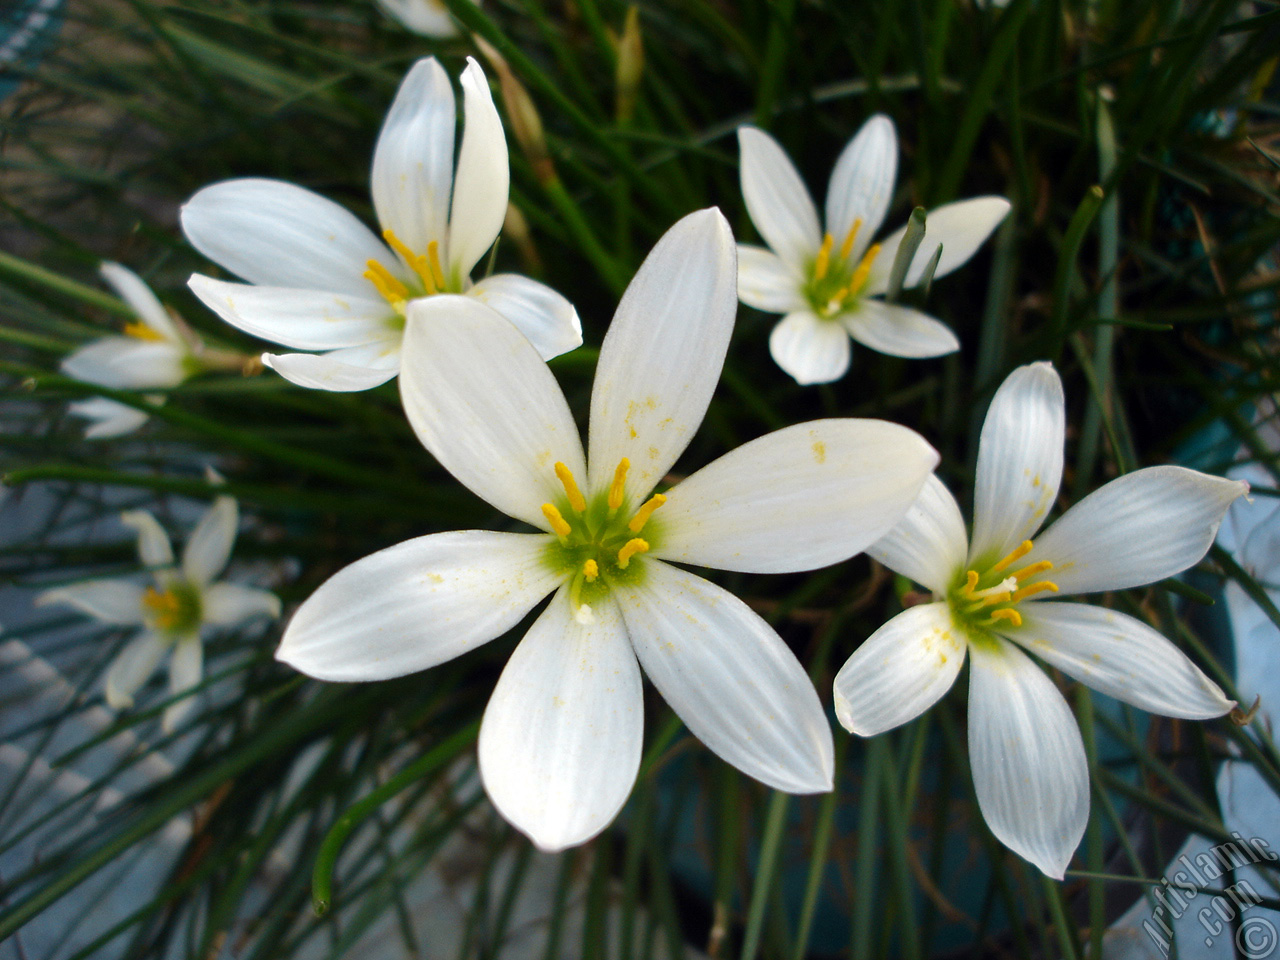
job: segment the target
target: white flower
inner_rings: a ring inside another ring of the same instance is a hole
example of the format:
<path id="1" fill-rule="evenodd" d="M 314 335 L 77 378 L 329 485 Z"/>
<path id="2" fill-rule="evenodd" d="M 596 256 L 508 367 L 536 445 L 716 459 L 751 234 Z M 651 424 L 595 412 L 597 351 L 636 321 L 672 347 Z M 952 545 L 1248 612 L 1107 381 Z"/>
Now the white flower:
<path id="1" fill-rule="evenodd" d="M 934 602 L 911 607 L 877 630 L 848 660 L 835 679 L 836 716 L 849 731 L 868 737 L 919 716 L 950 688 L 970 653 L 969 744 L 976 794 L 984 817 L 997 839 L 1053 877 L 1061 878 L 1087 825 L 1089 789 L 1086 759 L 1078 727 L 1061 693 L 1022 650 L 1107 695 L 1161 715 L 1197 719 L 1221 716 L 1234 705 L 1180 650 L 1147 624 L 1107 608 L 1077 603 L 1043 602 L 1051 593 L 1060 596 L 1124 589 L 1163 580 L 1197 563 L 1206 553 L 1229 504 L 1247 490 L 1247 485 L 1174 466 L 1144 468 L 1111 481 L 1071 508 L 1035 542 L 1031 542 L 1056 499 L 1063 468 L 1065 416 L 1061 381 L 1048 362 L 1017 368 L 997 391 L 984 423 L 978 453 L 973 533 L 970 541 L 956 501 L 937 478 L 931 478 L 903 521 L 867 552 L 890 568 L 933 590 Z"/>
<path id="2" fill-rule="evenodd" d="M 143 280 L 130 270 L 117 263 L 103 262 L 99 271 L 137 316 L 137 321 L 126 324 L 123 335 L 102 338 L 76 350 L 61 362 L 62 373 L 80 380 L 113 389 L 174 388 L 203 367 L 196 355 L 197 345 L 189 335 L 180 329 Z M 114 437 L 136 430 L 149 418 L 145 412 L 116 401 L 98 397 L 70 404 L 69 409 L 74 414 L 92 421 L 86 432 L 86 438 Z M 158 404 L 164 398 L 156 396 L 148 398 Z"/>
<path id="3" fill-rule="evenodd" d="M 643 727 L 640 666 L 694 734 L 726 761 L 776 789 L 800 793 L 830 790 L 833 764 L 830 729 L 815 691 L 796 658 L 768 625 L 731 593 L 664 560 L 754 573 L 810 570 L 858 553 L 898 521 L 937 460 L 936 452 L 911 430 L 879 421 L 825 420 L 796 425 L 750 442 L 698 471 L 665 494 L 650 495 L 690 441 L 706 411 L 726 354 L 735 312 L 733 239 L 719 210 L 688 215 L 659 240 L 626 291 L 601 350 L 590 409 L 588 462 L 570 408 L 547 366 L 525 340 L 482 304 L 420 301 L 411 306 L 400 387 L 406 413 L 421 442 L 455 477 L 494 507 L 545 532 L 531 534 L 475 531 L 433 534 L 390 547 L 341 570 L 304 603 L 286 630 L 277 657 L 318 678 L 343 681 L 374 680 L 410 674 L 458 656 L 514 627 L 544 596 L 556 592 L 506 666 L 484 716 L 479 743 L 480 768 L 488 794 L 504 816 L 546 850 L 583 842 L 607 826 L 629 796 L 640 762 Z"/>
<path id="4" fill-rule="evenodd" d="M 322 353 L 265 354 L 262 360 L 290 381 L 306 387 L 339 391 L 366 390 L 398 374 L 407 302 L 438 293 L 462 293 L 488 304 L 526 335 L 545 359 L 581 345 L 581 326 L 572 304 L 547 286 L 515 274 L 498 274 L 473 285 L 469 274 L 498 235 L 507 210 L 509 181 L 508 154 L 502 126 L 481 67 L 472 58 L 462 76 L 466 123 L 454 170 L 455 101 L 448 77 L 434 57 L 418 61 L 403 80 L 375 147 L 371 179 L 373 201 L 386 244 L 344 208 L 306 189 L 276 180 L 246 179 L 227 181 L 199 190 L 182 209 L 181 220 L 186 237 L 201 253 L 250 283 L 237 285 L 194 274 L 189 284 L 198 297 L 226 321 L 249 333 L 297 349 Z"/>
<path id="5" fill-rule="evenodd" d="M 764 131 L 748 126 L 739 128 L 741 186 L 751 220 L 770 249 L 740 244 L 738 294 L 743 303 L 766 312 L 786 314 L 770 335 L 770 352 L 779 366 L 803 385 L 833 381 L 848 371 L 851 338 L 880 353 L 909 358 L 935 357 L 956 351 L 960 345 L 949 328 L 919 310 L 874 299 L 884 294 L 905 226 L 875 245 L 870 241 L 881 226 L 893 193 L 897 161 L 896 132 L 890 119 L 878 114 L 867 121 L 842 152 L 833 171 L 826 198 L 825 233 L 820 229 L 817 212 L 803 181 L 779 144 Z M 1008 213 L 1009 201 L 992 195 L 948 204 L 928 212 L 925 234 L 906 273 L 903 288 L 917 286 L 939 245 L 943 249 L 934 276 L 941 277 L 966 262 Z"/>
<path id="6" fill-rule="evenodd" d="M 377 0 L 378 5 L 390 16 L 410 31 L 426 37 L 445 38 L 456 36 L 459 32 L 458 26 L 449 13 L 446 5 L 440 0 Z M 474 0 L 478 5 L 480 0 Z"/>
<path id="7" fill-rule="evenodd" d="M 214 582 L 229 560 L 238 524 L 238 504 L 232 497 L 220 496 L 205 513 L 187 542 L 180 566 L 176 565 L 170 541 L 157 520 L 147 511 L 128 511 L 120 519 L 138 532 L 138 554 L 143 565 L 151 569 L 155 584 L 146 588 L 129 579 L 99 579 L 48 590 L 36 597 L 36 605 L 66 603 L 106 623 L 144 628 L 120 651 L 105 675 L 105 696 L 110 707 L 119 710 L 131 707 L 135 693 L 146 683 L 165 654 L 170 651 L 169 694 L 177 695 L 201 683 L 203 653 L 202 636 L 212 628 L 233 627 L 256 616 L 279 617 L 280 601 L 270 592 L 224 581 Z M 189 696 L 165 709 L 163 730 L 172 732 L 195 703 Z"/>

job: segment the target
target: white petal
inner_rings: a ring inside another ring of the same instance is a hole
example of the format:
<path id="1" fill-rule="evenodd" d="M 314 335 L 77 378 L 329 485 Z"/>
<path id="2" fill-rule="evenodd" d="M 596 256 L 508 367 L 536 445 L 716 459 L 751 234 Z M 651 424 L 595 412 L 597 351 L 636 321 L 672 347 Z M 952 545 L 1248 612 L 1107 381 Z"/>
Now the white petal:
<path id="1" fill-rule="evenodd" d="M 85 429 L 85 439 L 98 439 L 120 436 L 137 430 L 150 418 L 147 412 L 107 398 L 96 397 L 85 400 L 68 403 L 68 413 L 92 421 Z"/>
<path id="2" fill-rule="evenodd" d="M 136 531 L 138 535 L 138 552 L 141 563 L 147 567 L 162 567 L 174 564 L 174 557 L 168 536 L 153 515 L 146 511 L 139 510 L 123 512 L 120 518 L 123 523 Z"/>
<path id="3" fill-rule="evenodd" d="M 853 338 L 863 345 L 886 355 L 909 358 L 929 358 L 957 352 L 961 346 L 953 331 L 943 323 L 917 309 L 864 298 L 853 311 L 840 316 L 840 320 Z"/>
<path id="4" fill-rule="evenodd" d="M 174 387 L 183 382 L 187 375 L 185 361 L 187 354 L 184 348 L 174 343 L 113 336 L 100 339 L 76 350 L 62 361 L 60 370 L 67 375 L 86 382 L 114 389 L 141 389 Z"/>
<path id="5" fill-rule="evenodd" d="M 399 262 L 392 253 L 360 220 L 339 205 L 311 191 L 282 181 L 251 178 L 221 182 L 199 190 L 181 209 L 181 225 L 188 240 L 202 254 L 244 280 L 264 285 L 340 292 L 367 298 L 376 291 L 363 275 L 371 258 L 389 267 Z"/>
<path id="6" fill-rule="evenodd" d="M 627 457 L 631 463 L 628 498 L 644 495 L 667 473 L 700 425 L 722 369 L 736 310 L 735 247 L 729 225 L 716 207 L 686 215 L 666 232 L 643 262 L 623 296 L 601 348 L 591 400 L 589 438 L 591 489 L 604 489 L 622 458 Z"/>
<path id="7" fill-rule="evenodd" d="M 449 14 L 447 9 L 436 0 L 377 0 L 378 4 L 391 16 L 403 25 L 406 29 L 423 36 L 437 38 L 446 38 L 454 36 L 459 32 L 458 27 Z"/>
<path id="8" fill-rule="evenodd" d="M 998 639 L 993 644 L 977 643 L 970 645 L 969 745 L 974 784 L 983 816 L 996 838 L 1051 877 L 1061 880 L 1087 825 L 1089 806 L 1088 766 L 1078 728 L 1069 707 L 1048 676 L 1016 647 Z"/>
<path id="9" fill-rule="evenodd" d="M 832 234 L 837 251 L 857 218 L 862 221 L 850 253 L 850 261 L 856 264 L 881 226 L 893 194 L 897 170 L 898 147 L 895 129 L 891 120 L 882 113 L 868 119 L 843 150 L 832 172 L 825 205 L 827 231 Z"/>
<path id="10" fill-rule="evenodd" d="M 386 336 L 394 312 L 384 299 L 315 290 L 259 286 L 219 281 L 194 273 L 189 280 L 190 288 L 202 302 L 228 323 L 255 336 L 296 349 L 307 350 L 326 350 L 363 344 Z"/>
<path id="11" fill-rule="evenodd" d="M 320 355 L 306 354 L 263 354 L 262 359 L 265 365 L 275 370 L 291 382 L 303 387 L 338 392 L 351 392 L 367 390 L 385 383 L 397 375 L 399 358 L 399 337 L 377 343 L 385 361 L 394 359 L 393 365 L 383 363 L 377 366 L 358 365 L 342 361 L 347 352 L 344 348 Z"/>
<path id="12" fill-rule="evenodd" d="M 688 477 L 669 491 L 667 502 L 654 517 L 654 556 L 686 563 L 745 572 L 791 572 L 813 569 L 849 558 L 889 532 L 911 506 L 938 460 L 938 453 L 914 431 L 882 420 L 832 419 L 792 425 L 740 446 Z"/>
<path id="13" fill-rule="evenodd" d="M 199 587 L 207 586 L 225 567 L 236 538 L 239 517 L 237 500 L 227 496 L 219 496 L 204 514 L 185 546 L 182 565 L 184 574 L 190 582 Z"/>
<path id="14" fill-rule="evenodd" d="M 126 580 L 104 579 L 84 582 L 51 589 L 41 593 L 33 600 L 36 606 L 64 603 L 107 623 L 121 625 L 135 625 L 143 622 L 141 601 L 144 589 L 138 584 Z"/>
<path id="15" fill-rule="evenodd" d="M 330 578 L 299 608 L 285 630 L 276 658 L 311 676 L 332 681 L 365 681 L 398 677 L 443 663 L 504 633 L 514 625 L 563 578 L 543 562 L 549 536 L 482 531 L 439 533 L 403 542 L 351 564 Z"/>
<path id="16" fill-rule="evenodd" d="M 1199 720 L 1225 715 L 1235 704 L 1181 650 L 1153 628 L 1130 616 L 1100 607 L 1079 603 L 1043 602 L 1021 604 L 1022 626 L 1001 631 L 1056 668 L 1103 693 L 1156 714 Z"/>
<path id="17" fill-rule="evenodd" d="M 660 561 L 645 560 L 640 578 L 614 587 L 634 649 L 648 677 L 694 735 L 722 759 L 772 788 L 793 794 L 830 791 L 833 781 L 833 744 L 830 726 L 813 685 L 796 658 L 773 629 L 736 597 L 708 581 Z"/>
<path id="18" fill-rule="evenodd" d="M 908 608 L 875 631 L 848 659 L 834 679 L 834 702 L 836 714 L 843 727 L 861 736 L 873 736 L 914 719 L 939 700 L 952 687 L 964 661 L 967 644 L 946 603 L 929 603 Z"/>
<path id="19" fill-rule="evenodd" d="M 446 269 L 453 282 L 468 277 L 473 267 L 498 236 L 506 215 L 509 189 L 509 171 L 508 150 L 500 118 L 494 105 L 486 77 L 476 60 L 470 57 L 460 80 L 464 95 L 464 130 L 459 154 L 450 214 Z"/>
<path id="20" fill-rule="evenodd" d="M 953 496 L 936 476 L 931 474 L 926 480 L 916 500 L 899 523 L 886 535 L 866 549 L 867 554 L 895 572 L 927 587 L 937 595 L 945 595 L 967 559 L 968 543 L 964 519 Z"/>
<path id="21" fill-rule="evenodd" d="M 942 277 L 967 262 L 1007 215 L 1011 205 L 1005 198 L 990 196 L 964 200 L 941 206 L 927 213 L 926 231 L 906 273 L 904 287 L 911 288 L 922 280 L 926 266 L 941 243 L 943 251 L 933 277 Z M 905 225 L 881 242 L 881 249 L 873 264 L 867 287 L 868 294 L 884 293 L 893 263 L 906 230 Z"/>
<path id="22" fill-rule="evenodd" d="M 760 247 L 739 244 L 737 248 L 738 258 L 738 297 L 744 304 L 766 312 L 785 313 L 806 308 L 803 293 L 804 280 L 799 270 L 789 265 L 771 251 Z"/>
<path id="23" fill-rule="evenodd" d="M 981 561 L 983 565 L 996 562 L 1021 542 L 1034 536 L 1056 500 L 1063 468 L 1065 404 L 1060 378 L 1049 363 L 1043 362 L 1020 367 L 1012 372 L 995 393 L 982 428 L 977 459 L 974 501 L 974 527 L 970 553 L 971 562 Z"/>
<path id="24" fill-rule="evenodd" d="M 813 201 L 798 172 L 782 148 L 768 133 L 751 126 L 743 126 L 738 129 L 740 152 L 740 178 L 745 203 L 756 230 L 775 253 L 794 268 L 807 274 L 822 242 L 822 235 Z"/>
<path id="25" fill-rule="evenodd" d="M 566 588 L 562 588 L 520 643 L 502 673 L 483 717 L 478 748 L 480 769 L 486 791 L 500 813 L 544 851 L 557 851 L 586 841 L 608 826 L 628 799 L 639 768 L 643 737 L 643 703 L 640 671 L 615 604 L 611 598 L 594 606 L 594 622 L 584 625 L 572 617 Z"/>
<path id="26" fill-rule="evenodd" d="M 774 326 L 769 339 L 770 352 L 776 363 L 802 386 L 833 381 L 846 374 L 850 364 L 851 350 L 848 332 L 839 322 L 821 319 L 809 310 L 802 310 L 788 314 Z"/>
<path id="27" fill-rule="evenodd" d="M 554 472 L 554 463 L 563 462 L 580 482 L 587 472 L 578 429 L 558 384 L 532 344 L 515 327 L 490 308 L 469 297 L 440 295 L 410 303 L 400 389 L 407 418 L 421 442 L 454 477 L 496 508 L 543 530 L 550 529 L 540 507 L 547 502 L 562 504 L 566 496 Z"/>
<path id="28" fill-rule="evenodd" d="M 203 672 L 203 646 L 198 636 L 183 638 L 176 642 L 169 665 L 169 694 L 175 696 L 201 684 Z M 193 695 L 184 698 L 166 708 L 162 720 L 162 729 L 166 734 L 175 731 L 196 706 L 198 697 Z"/>
<path id="29" fill-rule="evenodd" d="M 434 57 L 418 59 L 402 81 L 377 139 L 371 173 L 371 192 L 380 224 L 391 231 L 416 254 L 425 254 L 432 239 L 445 246 L 454 159 L 455 111 L 454 93 L 447 74 Z"/>
<path id="30" fill-rule="evenodd" d="M 204 622 L 217 626 L 233 627 L 262 614 L 273 619 L 279 617 L 281 610 L 280 600 L 271 592 L 225 581 L 211 584 L 202 594 L 202 610 Z"/>
<path id="31" fill-rule="evenodd" d="M 499 274 L 488 277 L 468 290 L 467 294 L 486 304 L 516 326 L 530 341 L 545 361 L 581 346 L 582 342 L 581 323 L 575 308 L 565 297 L 546 285 L 525 277 L 513 274 Z"/>
<path id="32" fill-rule="evenodd" d="M 180 342 L 181 338 L 173 320 L 147 284 L 137 274 L 120 264 L 107 261 L 100 265 L 99 270 L 103 277 L 134 312 L 140 320 L 155 332 L 171 341 Z"/>
<path id="33" fill-rule="evenodd" d="M 1247 491 L 1247 484 L 1176 466 L 1158 466 L 1138 470 L 1107 483 L 1067 511 L 1038 539 L 1030 560 L 1051 559 L 1055 566 L 1046 576 L 1059 586 L 1062 594 L 1115 590 L 1156 582 L 1189 568 L 1205 555 L 1231 502 Z"/>
<path id="34" fill-rule="evenodd" d="M 117 710 L 131 707 L 136 693 L 150 678 L 168 646 L 165 640 L 149 632 L 144 632 L 129 642 L 117 655 L 107 670 L 104 681 L 104 691 L 108 705 Z"/>

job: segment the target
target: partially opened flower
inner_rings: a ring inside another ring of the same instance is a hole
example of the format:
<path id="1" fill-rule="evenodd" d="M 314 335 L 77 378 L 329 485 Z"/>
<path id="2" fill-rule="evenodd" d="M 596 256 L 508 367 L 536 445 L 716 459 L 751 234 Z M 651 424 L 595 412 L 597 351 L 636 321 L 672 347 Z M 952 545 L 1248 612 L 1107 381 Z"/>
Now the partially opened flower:
<path id="1" fill-rule="evenodd" d="M 916 717 L 948 691 L 970 654 L 969 749 L 979 807 L 996 838 L 1051 876 L 1061 879 L 1088 821 L 1089 789 L 1086 759 L 1078 727 L 1062 694 L 1024 650 L 1104 694 L 1162 715 L 1198 720 L 1224 715 L 1235 704 L 1176 647 L 1146 623 L 1105 607 L 1045 600 L 1049 597 L 1125 589 L 1166 579 L 1203 558 L 1230 503 L 1247 490 L 1247 485 L 1174 466 L 1144 468 L 1111 481 L 1071 508 L 1038 539 L 1031 541 L 1056 499 L 1063 468 L 1064 402 L 1060 379 L 1048 362 L 1017 368 L 997 391 L 983 426 L 978 455 L 972 539 L 953 496 L 932 476 L 903 522 L 866 552 L 892 569 L 932 590 L 934 602 L 911 607 L 877 630 L 848 660 L 835 679 L 835 709 L 842 725 L 863 737 L 881 733 Z"/>
<path id="2" fill-rule="evenodd" d="M 410 31 L 426 37 L 445 38 L 456 36 L 459 32 L 458 25 L 451 16 L 443 0 L 377 0 L 378 5 L 390 16 Z"/>
<path id="3" fill-rule="evenodd" d="M 830 790 L 833 743 L 823 709 L 805 671 L 775 632 L 733 594 L 667 561 L 749 572 L 802 571 L 845 560 L 893 527 L 936 462 L 937 454 L 913 431 L 877 420 L 824 420 L 796 425 L 749 442 L 662 493 L 652 493 L 692 438 L 707 409 L 725 357 L 734 318 L 734 249 L 728 225 L 714 208 L 685 217 L 660 240 L 626 290 L 601 350 L 590 408 L 588 460 L 568 404 L 545 363 L 525 340 L 481 303 L 420 301 L 411 306 L 400 387 L 407 415 L 420 440 L 453 475 L 489 503 L 541 533 L 468 531 L 428 535 L 384 550 L 341 570 L 304 603 L 288 626 L 277 657 L 315 677 L 340 681 L 375 680 L 408 674 L 447 661 L 509 630 L 551 591 L 555 595 L 514 652 L 485 711 L 479 742 L 480 768 L 488 793 L 502 814 L 546 850 L 580 843 L 604 829 L 628 798 L 640 762 L 643 725 L 640 666 L 694 734 L 726 761 L 776 789 L 799 793 Z"/>
<path id="4" fill-rule="evenodd" d="M 215 579 L 225 568 L 234 544 L 238 523 L 238 504 L 232 497 L 218 497 L 201 519 L 184 548 L 181 564 L 177 566 L 168 536 L 153 515 L 143 510 L 123 513 L 120 520 L 137 531 L 139 560 L 151 570 L 155 585 L 145 587 L 130 579 L 99 579 L 47 590 L 36 598 L 37 605 L 66 603 L 105 623 L 140 627 L 142 631 L 120 651 L 105 675 L 105 694 L 108 704 L 116 710 L 131 708 L 135 693 L 147 682 L 165 655 L 169 654 L 169 691 L 174 696 L 199 685 L 203 673 L 203 637 L 213 629 L 235 627 L 257 616 L 278 617 L 281 603 L 271 592 Z M 194 705 L 194 697 L 187 697 L 169 706 L 163 715 L 163 729 L 173 731 Z"/>
<path id="5" fill-rule="evenodd" d="M 887 291 L 890 272 L 906 230 L 905 226 L 878 243 L 871 242 L 883 221 L 893 194 L 897 162 L 897 139 L 891 119 L 878 114 L 867 121 L 838 158 L 827 191 L 824 232 L 809 192 L 780 145 L 766 132 L 750 126 L 738 128 L 742 192 L 752 221 L 769 248 L 740 245 L 738 292 L 743 303 L 766 312 L 786 314 L 770 334 L 770 351 L 777 364 L 801 384 L 828 382 L 842 377 L 850 365 L 850 338 L 881 353 L 908 358 L 936 357 L 956 351 L 960 345 L 949 328 L 919 310 L 877 299 Z M 905 289 L 919 285 L 939 245 L 943 248 L 933 276 L 943 276 L 966 262 L 1007 214 L 1010 204 L 1001 197 L 982 197 L 944 205 L 927 213 L 926 231 L 904 277 Z"/>
<path id="6" fill-rule="evenodd" d="M 407 306 L 415 298 L 460 292 L 488 304 L 526 335 L 545 359 L 581 345 L 581 327 L 574 306 L 548 286 L 515 274 L 497 274 L 473 284 L 469 274 L 499 234 L 507 210 L 509 182 L 508 153 L 502 126 L 481 67 L 472 59 L 461 77 L 465 107 L 465 126 L 455 168 L 455 98 L 448 77 L 434 57 L 418 61 L 404 79 L 384 123 L 375 148 L 371 179 L 373 204 L 382 228 L 382 240 L 343 207 L 302 187 L 267 179 L 231 180 L 200 189 L 182 209 L 181 220 L 186 237 L 204 255 L 250 283 L 237 285 L 194 274 L 189 285 L 204 303 L 237 328 L 291 348 L 319 353 L 264 354 L 263 361 L 289 380 L 305 387 L 338 391 L 365 390 L 397 375 Z"/>

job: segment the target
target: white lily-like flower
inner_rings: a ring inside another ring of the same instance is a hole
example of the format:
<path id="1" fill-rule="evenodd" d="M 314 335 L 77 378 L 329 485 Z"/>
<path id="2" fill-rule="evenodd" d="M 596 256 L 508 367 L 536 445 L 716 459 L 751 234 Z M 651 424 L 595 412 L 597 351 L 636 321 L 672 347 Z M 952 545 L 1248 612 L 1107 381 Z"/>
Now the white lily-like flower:
<path id="1" fill-rule="evenodd" d="M 979 441 L 972 539 L 955 500 L 939 480 L 930 477 L 917 502 L 894 531 L 866 551 L 891 569 L 931 589 L 935 601 L 910 607 L 875 632 L 847 661 L 835 679 L 835 709 L 843 727 L 866 737 L 888 730 L 917 717 L 951 688 L 968 653 L 971 659 L 968 735 L 974 785 L 984 818 L 997 839 L 1052 877 L 1061 878 L 1087 825 L 1089 803 L 1088 767 L 1079 730 L 1063 695 L 1023 650 L 1106 695 L 1161 715 L 1203 720 L 1225 714 L 1235 705 L 1176 646 L 1151 627 L 1125 614 L 1089 604 L 1045 601 L 1047 597 L 1125 589 L 1166 579 L 1197 563 L 1207 551 L 1230 503 L 1248 490 L 1246 484 L 1171 465 L 1141 469 L 1111 481 L 1075 505 L 1033 542 L 1057 496 L 1063 468 L 1065 417 L 1061 380 L 1048 362 L 1015 369 L 994 396 Z"/>
<path id="2" fill-rule="evenodd" d="M 887 116 L 877 115 L 868 120 L 843 150 L 832 173 L 826 200 L 824 233 L 808 189 L 780 145 L 766 132 L 748 125 L 739 128 L 741 186 L 751 220 L 770 249 L 740 244 L 738 293 L 742 302 L 763 311 L 785 315 L 770 334 L 770 351 L 777 364 L 801 384 L 825 383 L 840 378 L 850 366 L 850 338 L 883 354 L 911 358 L 936 357 L 959 350 L 958 340 L 948 327 L 917 309 L 882 301 L 906 226 L 874 245 L 870 240 L 880 228 L 893 195 L 898 153 L 895 127 Z M 933 275 L 940 278 L 966 262 L 1006 215 L 1011 205 L 1003 197 L 985 196 L 944 205 L 927 213 L 926 231 L 904 277 L 903 288 L 918 286 L 939 245 L 943 249 Z"/>
<path id="3" fill-rule="evenodd" d="M 202 254 L 250 283 L 230 283 L 195 274 L 189 284 L 198 297 L 226 321 L 250 334 L 310 353 L 263 354 L 263 362 L 300 386 L 337 391 L 365 390 L 397 375 L 408 302 L 442 293 L 462 293 L 488 304 L 526 335 L 546 359 L 581 345 L 581 327 L 575 308 L 553 289 L 523 276 L 501 273 L 472 284 L 470 272 L 497 237 L 507 211 L 509 184 L 508 151 L 501 123 L 481 67 L 472 58 L 461 77 L 466 123 L 454 172 L 455 98 L 447 74 L 433 57 L 418 61 L 404 79 L 384 123 L 375 148 L 371 178 L 373 203 L 382 229 L 382 240 L 343 207 L 302 187 L 269 179 L 235 179 L 200 189 L 182 209 L 181 220 L 186 237 Z"/>
<path id="4" fill-rule="evenodd" d="M 376 0 L 377 4 L 390 16 L 407 29 L 422 36 L 436 38 L 448 38 L 458 35 L 459 29 L 442 0 Z M 478 6 L 480 0 L 474 0 Z"/>
<path id="5" fill-rule="evenodd" d="M 175 696 L 200 684 L 203 670 L 203 636 L 214 629 L 234 627 L 257 616 L 279 617 L 279 598 L 267 591 L 216 579 L 226 565 L 234 545 L 238 523 L 238 504 L 232 497 L 219 496 L 202 517 L 185 546 L 180 567 L 176 564 L 169 537 L 152 514 L 141 510 L 122 513 L 120 520 L 137 531 L 139 560 L 152 571 L 154 585 L 145 587 L 130 579 L 98 579 L 47 590 L 35 599 L 37 605 L 66 604 L 109 624 L 141 627 L 142 631 L 121 650 L 105 674 L 104 690 L 107 703 L 116 710 L 131 708 L 135 693 L 147 682 L 166 653 L 170 654 L 169 691 Z M 195 697 L 188 697 L 167 707 L 161 722 L 166 733 L 174 730 L 195 704 Z"/>
<path id="6" fill-rule="evenodd" d="M 188 332 L 181 330 L 148 286 L 136 273 L 117 263 L 105 262 L 100 267 L 101 274 L 136 315 L 136 321 L 126 324 L 122 335 L 102 338 L 76 350 L 62 361 L 60 369 L 67 375 L 86 382 L 114 389 L 147 389 L 176 387 L 204 367 L 196 353 L 199 345 Z M 89 439 L 119 436 L 136 430 L 149 418 L 146 412 L 106 398 L 97 397 L 69 404 L 72 413 L 91 422 L 84 435 Z M 148 397 L 155 403 L 162 402 L 163 396 Z"/>
<path id="7" fill-rule="evenodd" d="M 492 505 L 542 533 L 467 531 L 429 535 L 385 549 L 338 572 L 302 605 L 286 630 L 277 657 L 314 677 L 341 681 L 374 680 L 410 674 L 461 655 L 514 627 L 544 596 L 555 594 L 509 660 L 485 713 L 479 739 L 479 765 L 488 794 L 503 815 L 545 850 L 581 843 L 604 829 L 625 803 L 638 772 L 643 731 L 640 666 L 696 736 L 723 759 L 773 788 L 800 794 L 831 789 L 833 756 L 830 728 L 811 681 L 779 636 L 740 599 L 667 561 L 749 572 L 804 571 L 846 559 L 892 528 L 920 489 L 938 454 L 912 430 L 876 420 L 824 420 L 796 425 L 750 442 L 693 474 L 665 493 L 651 494 L 686 447 L 707 410 L 727 349 L 735 313 L 733 238 L 718 209 L 684 217 L 660 240 L 629 285 L 602 346 L 591 402 L 587 459 L 573 416 L 550 370 L 525 339 L 479 302 L 418 301 L 411 306 L 400 387 L 405 410 L 421 442 L 456 478 Z"/>

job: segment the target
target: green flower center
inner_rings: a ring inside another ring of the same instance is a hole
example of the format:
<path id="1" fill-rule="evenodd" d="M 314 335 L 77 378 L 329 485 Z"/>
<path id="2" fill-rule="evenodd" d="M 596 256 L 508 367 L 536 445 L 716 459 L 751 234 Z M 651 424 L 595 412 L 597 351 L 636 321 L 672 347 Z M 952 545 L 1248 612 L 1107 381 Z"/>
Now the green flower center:
<path id="1" fill-rule="evenodd" d="M 1054 567 L 1049 560 L 1036 561 L 1015 570 L 1014 565 L 1033 550 L 1033 540 L 1024 540 L 1020 545 L 999 561 L 983 569 L 968 569 L 960 580 L 948 591 L 947 598 L 956 621 L 966 627 L 971 639 L 985 636 L 1001 625 L 1016 627 L 1022 625 L 1022 616 L 1016 607 L 1023 599 L 1047 591 L 1056 592 L 1060 589 L 1055 583 L 1039 578 Z"/>
<path id="2" fill-rule="evenodd" d="M 589 502 L 579 488 L 569 468 L 561 462 L 555 463 L 555 473 L 565 490 L 565 499 L 561 504 L 545 503 L 542 510 L 557 539 L 548 547 L 547 561 L 570 580 L 570 598 L 579 622 L 590 622 L 592 604 L 601 598 L 613 583 L 632 583 L 643 575 L 643 565 L 633 561 L 651 549 L 660 533 L 660 524 L 651 522 L 653 514 L 667 500 L 663 494 L 654 494 L 629 516 L 622 511 L 629 460 L 622 458 L 608 489 L 597 493 Z"/>
<path id="3" fill-rule="evenodd" d="M 836 257 L 831 257 L 835 240 L 832 234 L 826 233 L 812 268 L 811 276 L 803 291 L 815 314 L 824 319 L 832 319 L 851 308 L 860 297 L 867 284 L 872 266 L 880 250 L 880 245 L 874 244 L 869 247 L 856 265 L 851 264 L 849 258 L 856 238 L 862 224 L 861 219 L 856 219 L 846 235 Z"/>
<path id="4" fill-rule="evenodd" d="M 195 631 L 202 621 L 202 609 L 199 591 L 185 580 L 176 580 L 163 591 L 148 586 L 142 597 L 143 622 L 153 630 L 172 635 L 185 634 Z"/>
<path id="5" fill-rule="evenodd" d="M 425 254 L 416 253 L 400 240 L 392 230 L 386 228 L 383 232 L 383 238 L 411 269 L 417 282 L 410 286 L 396 276 L 381 262 L 371 259 L 366 262 L 367 268 L 363 275 L 367 278 L 401 318 L 405 317 L 406 305 L 409 300 L 439 293 L 462 293 L 462 283 L 459 277 L 445 275 L 440 258 L 438 241 L 431 240 Z"/>

